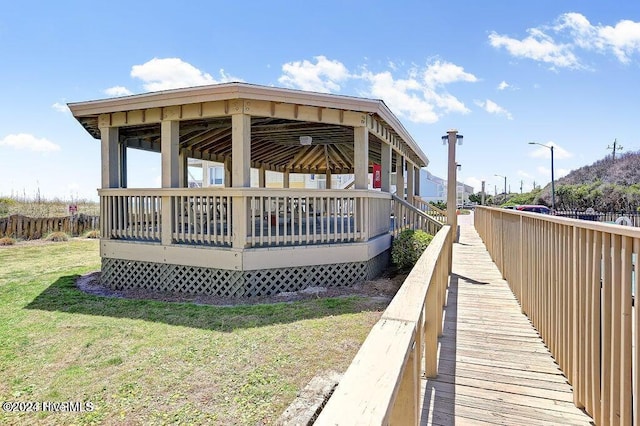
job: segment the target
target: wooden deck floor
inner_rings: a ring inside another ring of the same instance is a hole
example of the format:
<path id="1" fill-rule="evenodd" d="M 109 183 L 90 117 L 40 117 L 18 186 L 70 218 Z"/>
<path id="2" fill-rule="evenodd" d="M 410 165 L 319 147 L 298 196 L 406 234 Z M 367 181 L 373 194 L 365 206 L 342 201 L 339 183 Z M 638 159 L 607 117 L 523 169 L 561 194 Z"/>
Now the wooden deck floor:
<path id="1" fill-rule="evenodd" d="M 443 335 L 440 341 L 438 378 L 423 381 L 423 407 L 421 424 L 436 425 L 484 425 L 491 424 L 514 425 L 593 425 L 592 419 L 572 403 L 571 387 L 526 316 L 521 313 L 518 303 L 490 257 L 469 219 L 461 217 L 459 243 L 454 244 L 453 271 L 448 297 Z"/>

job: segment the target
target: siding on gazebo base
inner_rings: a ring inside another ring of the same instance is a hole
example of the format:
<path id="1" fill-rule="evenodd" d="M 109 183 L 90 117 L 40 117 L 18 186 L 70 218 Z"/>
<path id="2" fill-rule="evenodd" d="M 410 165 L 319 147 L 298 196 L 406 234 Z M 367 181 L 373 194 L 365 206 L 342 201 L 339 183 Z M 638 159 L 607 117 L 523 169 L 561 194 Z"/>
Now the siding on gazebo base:
<path id="1" fill-rule="evenodd" d="M 276 295 L 282 292 L 298 291 L 312 286 L 333 287 L 350 287 L 379 276 L 389 263 L 390 251 L 386 250 L 367 261 L 317 265 L 244 271 L 181 265 L 107 258 L 102 258 L 102 284 L 116 290 L 124 290 L 141 289 L 150 291 L 208 295 L 226 297 L 255 297 Z"/>

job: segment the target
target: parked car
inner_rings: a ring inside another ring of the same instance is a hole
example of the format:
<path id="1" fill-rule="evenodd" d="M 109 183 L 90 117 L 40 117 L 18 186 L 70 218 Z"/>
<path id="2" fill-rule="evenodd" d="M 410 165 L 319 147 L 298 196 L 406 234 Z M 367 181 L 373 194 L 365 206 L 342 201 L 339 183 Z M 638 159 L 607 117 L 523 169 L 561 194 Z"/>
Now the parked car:
<path id="1" fill-rule="evenodd" d="M 550 214 L 550 210 L 548 207 L 541 205 L 519 205 L 515 208 L 520 211 L 524 211 L 540 213 L 545 214 Z"/>

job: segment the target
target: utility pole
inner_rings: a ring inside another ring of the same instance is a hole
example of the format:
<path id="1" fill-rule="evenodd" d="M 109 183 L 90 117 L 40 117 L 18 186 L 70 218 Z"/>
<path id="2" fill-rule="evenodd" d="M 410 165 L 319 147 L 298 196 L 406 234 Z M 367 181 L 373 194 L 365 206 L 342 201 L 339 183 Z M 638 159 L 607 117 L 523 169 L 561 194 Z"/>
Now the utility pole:
<path id="1" fill-rule="evenodd" d="M 624 148 L 622 146 L 617 143 L 617 137 L 613 142 L 613 146 L 607 146 L 607 149 L 611 149 L 612 151 L 612 161 L 615 162 L 615 159 L 616 151 L 620 151 Z"/>
<path id="2" fill-rule="evenodd" d="M 523 180 L 521 180 L 520 185 L 520 192 L 522 195 L 523 191 Z"/>

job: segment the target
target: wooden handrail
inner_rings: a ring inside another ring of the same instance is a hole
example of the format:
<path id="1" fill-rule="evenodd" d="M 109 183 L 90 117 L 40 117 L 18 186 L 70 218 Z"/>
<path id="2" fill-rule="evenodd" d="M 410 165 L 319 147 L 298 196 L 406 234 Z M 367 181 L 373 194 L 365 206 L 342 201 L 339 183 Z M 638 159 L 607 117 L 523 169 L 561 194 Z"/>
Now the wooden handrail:
<path id="1" fill-rule="evenodd" d="M 392 424 L 417 425 L 420 417 L 421 404 L 420 395 L 421 359 L 425 360 L 424 371 L 427 377 L 435 377 L 437 370 L 437 339 L 442 330 L 443 309 L 448 281 L 448 261 L 451 256 L 451 226 L 444 226 L 435 236 L 412 270 L 378 322 L 374 326 L 316 421 L 314 425 Z"/>
<path id="2" fill-rule="evenodd" d="M 640 229 L 636 228 L 504 209 L 477 207 L 475 211 L 475 225 L 489 252 L 520 303 L 523 312 L 528 316 L 573 387 L 575 405 L 585 409 L 599 425 L 637 423 L 640 416 L 638 405 L 632 402 L 640 397 L 640 353 L 637 349 L 640 342 L 640 314 L 632 312 L 639 305 L 633 301 L 640 277 Z"/>
<path id="3" fill-rule="evenodd" d="M 414 196 L 414 204 L 419 203 L 423 204 L 427 206 L 428 206 L 428 210 L 432 210 L 438 214 L 446 217 L 447 212 L 439 208 L 432 203 L 419 196 Z"/>
<path id="4" fill-rule="evenodd" d="M 442 228 L 443 223 L 437 220 L 412 204 L 395 195 L 391 195 L 394 205 L 394 225 L 392 233 L 396 236 L 404 229 L 422 229 L 430 234 L 434 234 Z"/>

